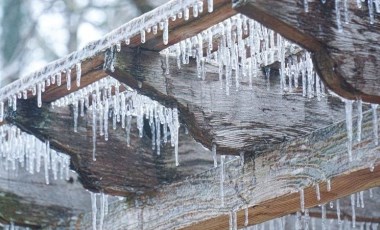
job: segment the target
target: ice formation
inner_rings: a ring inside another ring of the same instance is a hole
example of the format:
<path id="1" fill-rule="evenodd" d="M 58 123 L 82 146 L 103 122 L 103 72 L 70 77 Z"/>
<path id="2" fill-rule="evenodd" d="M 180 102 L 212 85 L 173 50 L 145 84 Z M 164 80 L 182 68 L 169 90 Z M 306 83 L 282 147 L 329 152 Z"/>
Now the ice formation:
<path id="1" fill-rule="evenodd" d="M 344 22 L 345 24 L 349 24 L 350 20 L 349 0 L 335 0 L 334 4 L 335 6 L 336 23 L 338 31 L 341 32 L 343 31 L 342 24 L 342 18 L 341 11 L 343 11 Z M 380 0 L 369 0 L 367 1 L 368 9 L 369 24 L 374 24 L 375 20 L 375 13 L 380 13 Z M 303 3 L 305 12 L 309 12 L 309 4 L 310 0 L 304 0 Z M 364 0 L 356 0 L 356 7 L 360 9 L 362 8 L 362 3 L 366 3 L 365 2 Z M 326 4 L 326 0 L 321 0 L 322 4 Z M 312 0 L 315 1 L 320 1 L 318 0 Z"/>
<path id="2" fill-rule="evenodd" d="M 139 131 L 139 136 L 143 137 L 144 119 L 148 119 L 152 136 L 152 149 L 156 151 L 159 155 L 162 143 L 162 140 L 165 144 L 169 140 L 175 152 L 175 164 L 179 166 L 178 149 L 178 137 L 179 123 L 178 110 L 175 108 L 168 108 L 149 98 L 139 94 L 111 77 L 107 77 L 87 86 L 52 103 L 53 107 L 69 106 L 73 106 L 74 116 L 74 131 L 77 131 L 78 114 L 84 115 L 84 110 L 90 110 L 92 114 L 93 144 L 93 158 L 95 161 L 96 142 L 97 136 L 104 136 L 104 140 L 108 140 L 109 121 L 111 119 L 112 129 L 116 129 L 117 123 L 126 131 L 128 145 L 130 141 L 129 136 L 132 122 L 132 118 L 136 118 L 137 127 Z M 163 137 L 161 137 L 161 131 L 162 129 Z"/>
<path id="3" fill-rule="evenodd" d="M 42 167 L 44 171 L 46 184 L 49 184 L 51 175 L 55 181 L 57 178 L 68 180 L 69 174 L 70 157 L 67 155 L 56 151 L 50 148 L 49 141 L 43 142 L 31 135 L 24 133 L 17 127 L 5 124 L 5 125 L 0 126 L 0 162 L 2 167 L 6 170 L 18 170 L 19 168 L 23 168 L 31 174 L 40 172 Z"/>
<path id="4" fill-rule="evenodd" d="M 219 79 L 221 83 L 221 87 L 224 87 L 227 95 L 230 93 L 230 88 L 234 85 L 236 90 L 239 90 L 241 81 L 248 79 L 250 88 L 252 88 L 252 78 L 257 77 L 261 67 L 270 65 L 276 61 L 281 63 L 280 73 L 281 89 L 282 92 L 291 91 L 299 87 L 299 80 L 301 77 L 304 96 L 309 98 L 316 97 L 319 101 L 325 93 L 324 86 L 313 67 L 310 53 L 303 51 L 299 47 L 283 38 L 281 35 L 265 27 L 259 23 L 241 14 L 238 14 L 207 29 L 192 37 L 173 45 L 162 51 L 166 56 L 166 60 L 169 53 L 176 57 L 178 69 L 182 65 L 189 64 L 190 58 L 195 58 L 197 66 L 197 74 L 198 78 L 205 79 L 205 63 L 212 63 L 219 66 Z M 266 68 L 267 76 L 271 68 Z"/>
<path id="5" fill-rule="evenodd" d="M 175 15 L 182 19 L 179 15 L 185 14 L 184 20 L 188 20 L 190 16 L 189 13 L 189 8 L 193 8 L 193 17 L 196 17 L 203 12 L 203 1 L 197 0 L 173 0 L 141 16 L 134 19 L 106 35 L 101 39 L 90 43 L 80 50 L 72 53 L 65 57 L 49 64 L 43 68 L 20 79 L 0 89 L 0 121 L 2 121 L 4 112 L 3 113 L 4 102 L 8 100 L 8 106 L 16 110 L 17 96 L 23 94 L 25 100 L 30 92 L 34 95 L 38 94 L 38 105 L 40 105 L 40 95 L 45 89 L 45 85 L 51 85 L 56 83 L 57 86 L 60 86 L 62 82 L 62 74 L 65 78 L 67 90 L 71 90 L 71 86 L 72 70 L 75 69 L 76 80 L 76 84 L 79 88 L 80 84 L 82 71 L 81 63 L 86 60 L 93 57 L 107 49 L 115 47 L 118 48 L 123 41 L 126 45 L 130 45 L 130 38 L 137 36 L 141 36 L 141 43 L 145 43 L 145 33 L 150 31 L 157 32 L 157 25 L 163 32 L 163 43 L 168 45 L 169 35 L 169 18 L 176 19 Z M 213 0 L 207 0 L 208 13 L 213 11 Z"/>
<path id="6" fill-rule="evenodd" d="M 96 193 L 90 192 L 91 200 L 92 227 L 93 230 L 102 230 L 103 228 L 104 220 L 106 216 L 108 213 L 108 195 L 107 195 L 103 193 L 98 194 Z M 100 207 L 98 208 L 97 196 L 100 196 L 99 203 L 100 203 Z M 99 222 L 98 219 L 98 215 L 99 217 Z"/>

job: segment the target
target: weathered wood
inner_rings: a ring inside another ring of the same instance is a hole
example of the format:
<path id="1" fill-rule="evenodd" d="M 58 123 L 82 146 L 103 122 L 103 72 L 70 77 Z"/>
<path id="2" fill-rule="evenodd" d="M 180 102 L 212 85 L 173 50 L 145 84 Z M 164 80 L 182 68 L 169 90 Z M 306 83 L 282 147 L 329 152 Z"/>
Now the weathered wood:
<path id="1" fill-rule="evenodd" d="M 162 31 L 160 31 L 155 35 L 152 33 L 148 33 L 146 37 L 147 41 L 143 44 L 140 44 L 140 36 L 137 36 L 131 40 L 136 42 L 130 47 L 136 47 L 138 46 L 144 49 L 154 51 L 161 51 L 169 46 L 181 41 L 187 38 L 192 37 L 206 29 L 238 13 L 231 7 L 231 2 L 228 0 L 213 0 L 214 9 L 212 13 L 207 12 L 207 1 L 203 1 L 203 13 L 200 13 L 197 18 L 193 17 L 192 13 L 193 7 L 189 8 L 191 17 L 186 21 L 184 18 L 173 21 L 170 20 L 169 27 L 169 38 L 168 45 L 164 45 L 162 41 Z"/>
<path id="2" fill-rule="evenodd" d="M 31 175 L 23 168 L 19 168 L 15 171 L 11 170 L 7 171 L 4 166 L 4 161 L 0 166 L 0 222 L 7 224 L 13 223 L 18 226 L 27 226 L 36 229 L 44 226 L 59 227 L 69 227 L 70 221 L 74 218 L 91 210 L 90 196 L 88 192 L 84 190 L 82 186 L 77 179 L 77 175 L 71 171 L 70 175 L 71 179 L 69 181 L 59 180 L 51 180 L 49 185 L 45 185 L 45 176 L 43 172 L 37 173 Z"/>
<path id="3" fill-rule="evenodd" d="M 81 80 L 80 87 L 77 86 L 76 81 L 77 76 L 76 69 L 72 69 L 71 76 L 72 81 L 71 82 L 71 89 L 67 91 L 67 85 L 66 74 L 62 74 L 61 80 L 62 84 L 58 87 L 57 84 L 53 84 L 47 87 L 45 91 L 42 95 L 42 100 L 45 102 L 51 102 L 56 100 L 68 94 L 84 87 L 107 76 L 108 76 L 103 70 L 104 58 L 105 54 L 101 53 L 93 57 L 82 62 L 81 67 Z"/>
<path id="4" fill-rule="evenodd" d="M 379 147 L 375 145 L 372 139 L 372 130 L 371 113 L 365 113 L 363 124 L 363 138 L 361 142 L 354 142 L 353 161 L 349 162 L 346 147 L 346 133 L 344 120 L 326 128 L 318 130 L 298 139 L 274 146 L 252 158 L 246 155 L 244 167 L 240 166 L 239 158 L 224 165 L 225 179 L 223 184 L 224 198 L 224 207 L 221 200 L 220 166 L 207 172 L 191 177 L 184 181 L 166 186 L 159 189 L 156 195 L 152 197 L 142 196 L 126 208 L 125 204 L 115 204 L 110 214 L 105 219 L 104 226 L 116 226 L 123 229 L 134 229 L 143 227 L 145 229 L 171 229 L 175 228 L 202 229 L 229 229 L 229 215 L 232 210 L 237 210 L 238 224 L 239 228 L 244 226 L 244 209 L 249 206 L 249 224 L 256 224 L 300 210 L 300 200 L 299 189 L 303 186 L 305 193 L 305 207 L 310 208 L 345 196 L 349 194 L 380 185 Z M 91 226 L 90 218 L 87 214 L 79 225 L 84 228 Z M 316 182 L 320 185 L 321 201 L 317 200 L 315 189 Z M 326 186 L 325 179 L 331 179 L 332 190 L 328 192 Z M 375 167 L 373 173 L 369 170 L 368 166 L 373 163 Z"/>
<path id="5" fill-rule="evenodd" d="M 127 84 L 141 93 L 170 106 L 176 106 L 180 111 L 181 118 L 188 128 L 195 139 L 210 149 L 214 143 L 220 154 L 238 154 L 242 152 L 251 152 L 269 147 L 274 144 L 302 136 L 316 129 L 325 127 L 343 118 L 344 114 L 342 104 L 339 100 L 328 97 L 319 102 L 315 99 L 311 100 L 303 97 L 298 93 L 284 95 L 280 94 L 279 80 L 278 76 L 271 76 L 268 81 L 261 75 L 253 80 L 253 90 L 249 88 L 246 78 L 238 90 L 233 86 L 230 90 L 230 95 L 226 95 L 225 89 L 221 89 L 221 83 L 218 79 L 218 67 L 206 63 L 206 80 L 198 79 L 194 60 L 178 69 L 175 58 L 170 56 L 169 67 L 165 66 L 165 58 L 156 53 L 147 51 L 137 51 L 127 49 L 115 55 L 115 72 L 107 71 L 110 75 Z M 170 69 L 170 75 L 165 74 L 166 67 Z"/>
<path id="6" fill-rule="evenodd" d="M 193 36 L 213 25 L 230 17 L 238 13 L 232 9 L 230 1 L 226 0 L 214 0 L 214 9 L 212 13 L 207 12 L 207 3 L 205 0 L 203 13 L 200 13 L 196 18 L 191 15 L 188 21 L 183 18 L 172 21 L 170 18 L 169 27 L 169 38 L 167 46 L 162 42 L 163 30 L 159 30 L 155 35 L 153 32 L 146 33 L 146 39 L 145 43 L 141 43 L 141 36 L 138 34 L 130 38 L 130 42 L 129 47 L 145 49 L 155 51 L 160 51 L 171 45 Z M 103 70 L 105 52 L 100 52 L 94 56 L 83 61 L 82 64 L 82 74 L 80 87 L 77 87 L 76 82 L 76 71 L 74 67 L 72 70 L 71 77 L 72 81 L 70 90 L 67 90 L 66 85 L 66 74 L 62 73 L 62 85 L 58 86 L 55 84 L 47 87 L 46 91 L 43 95 L 43 100 L 46 102 L 50 102 L 86 86 L 108 75 Z M 147 16 L 147 21 L 151 18 L 155 17 L 155 15 L 149 12 L 144 15 Z M 180 3 L 171 2 L 163 6 L 168 8 L 172 5 Z M 123 46 L 127 46 L 124 41 L 120 41 Z M 192 12 L 192 8 L 188 9 Z M 29 98 L 33 95 L 29 94 Z"/>
<path id="7" fill-rule="evenodd" d="M 342 14 L 341 24 L 343 28 L 342 32 L 338 32 L 334 1 L 328 1 L 324 4 L 319 1 L 315 1 L 309 2 L 309 13 L 304 11 L 303 1 L 283 0 L 254 0 L 242 1 L 236 0 L 234 4 L 234 9 L 260 22 L 264 25 L 274 30 L 290 40 L 299 44 L 313 53 L 313 59 L 315 67 L 326 85 L 336 93 L 346 98 L 353 99 L 361 98 L 364 101 L 376 103 L 380 103 L 380 95 L 378 91 L 380 84 L 378 76 L 379 56 L 379 33 L 380 29 L 377 24 L 369 25 L 367 5 L 363 3 L 362 9 L 358 9 L 353 1 L 348 3 L 349 15 L 349 23 L 344 23 L 343 14 L 343 2 L 340 7 Z"/>
<path id="8" fill-rule="evenodd" d="M 184 133 L 184 128 L 180 129 L 179 156 L 181 167 L 175 167 L 174 156 L 174 149 L 168 144 L 162 144 L 161 155 L 157 155 L 152 149 L 149 125 L 145 124 L 144 136 L 140 140 L 134 118 L 132 125 L 130 139 L 131 146 L 128 148 L 125 131 L 120 126 L 114 131 L 110 125 L 108 142 L 98 135 L 96 143 L 96 161 L 92 161 L 92 116 L 88 114 L 78 119 L 78 133 L 74 133 L 72 113 L 69 108 L 52 108 L 45 103 L 42 108 L 37 108 L 34 101 L 20 101 L 17 112 L 8 118 L 22 129 L 44 140 L 50 140 L 50 146 L 70 155 L 72 160 L 73 168 L 78 172 L 80 180 L 85 188 L 94 191 L 101 191 L 109 194 L 126 196 L 149 192 L 154 192 L 155 188 L 206 170 L 212 166 L 212 155 L 192 138 Z"/>

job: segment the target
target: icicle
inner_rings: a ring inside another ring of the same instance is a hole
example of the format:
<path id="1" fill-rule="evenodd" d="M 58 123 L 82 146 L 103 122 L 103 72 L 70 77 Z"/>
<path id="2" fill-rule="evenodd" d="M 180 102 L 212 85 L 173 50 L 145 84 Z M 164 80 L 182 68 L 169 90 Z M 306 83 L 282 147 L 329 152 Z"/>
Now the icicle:
<path id="1" fill-rule="evenodd" d="M 220 162 L 221 160 L 220 165 L 220 177 L 221 175 L 220 184 L 220 188 L 221 202 L 221 206 L 224 207 L 224 165 L 225 155 L 221 155 Z"/>
<path id="2" fill-rule="evenodd" d="M 145 43 L 146 39 L 146 34 L 145 29 L 143 29 L 140 31 L 141 41 L 142 44 Z"/>
<path id="3" fill-rule="evenodd" d="M 335 4 L 336 18 L 337 27 L 339 32 L 342 32 L 341 18 L 340 9 L 340 0 L 335 0 Z"/>
<path id="4" fill-rule="evenodd" d="M 208 11 L 209 13 L 213 12 L 213 0 L 207 0 L 208 6 Z"/>
<path id="5" fill-rule="evenodd" d="M 193 15 L 195 18 L 198 17 L 198 12 L 199 14 L 198 8 L 198 4 L 196 3 L 194 4 L 193 5 Z"/>
<path id="6" fill-rule="evenodd" d="M 372 112 L 372 117 L 373 129 L 374 141 L 375 145 L 378 145 L 378 126 L 377 109 L 378 105 L 376 104 L 371 104 Z"/>
<path id="7" fill-rule="evenodd" d="M 318 183 L 315 185 L 316 191 L 317 200 L 320 201 L 321 198 L 320 193 L 320 188 Z"/>
<path id="8" fill-rule="evenodd" d="M 93 161 L 96 161 L 95 153 L 96 151 L 96 94 L 92 94 L 92 123 L 93 139 Z"/>
<path id="9" fill-rule="evenodd" d="M 307 209 L 305 209 L 304 218 L 304 230 L 309 230 L 309 221 L 310 217 L 309 214 L 309 210 Z"/>
<path id="10" fill-rule="evenodd" d="M 329 205 L 332 210 L 334 206 L 333 201 L 330 201 Z"/>
<path id="11" fill-rule="evenodd" d="M 81 77 L 81 64 L 80 62 L 76 64 L 76 83 L 77 87 L 80 87 Z"/>
<path id="12" fill-rule="evenodd" d="M 16 111 L 17 109 L 17 99 L 16 95 L 13 95 L 12 98 L 12 107 L 13 111 Z"/>
<path id="13" fill-rule="evenodd" d="M 61 72 L 58 72 L 57 75 L 57 86 L 60 86 L 62 81 L 60 80 L 62 80 L 62 76 Z"/>
<path id="14" fill-rule="evenodd" d="M 364 191 L 360 191 L 359 194 L 361 202 L 360 204 L 361 208 L 364 208 L 365 207 L 364 200 Z"/>
<path id="15" fill-rule="evenodd" d="M 372 198 L 373 198 L 373 191 L 371 187 L 369 190 L 369 197 Z"/>
<path id="16" fill-rule="evenodd" d="M 361 140 L 362 124 L 363 117 L 362 106 L 362 100 L 358 100 L 357 111 L 358 111 L 357 128 L 357 141 L 360 142 Z"/>
<path id="17" fill-rule="evenodd" d="M 326 230 L 326 208 L 324 203 L 322 206 L 321 204 L 322 219 L 322 230 Z"/>
<path id="18" fill-rule="evenodd" d="M 347 142 L 348 154 L 349 160 L 351 163 L 352 159 L 352 122 L 352 101 L 348 100 L 344 100 L 345 102 L 346 121 L 347 137 L 348 138 Z"/>
<path id="19" fill-rule="evenodd" d="M 300 204 L 301 210 L 304 214 L 305 210 L 305 203 L 304 194 L 304 190 L 302 187 L 299 191 L 300 195 Z"/>
<path id="20" fill-rule="evenodd" d="M 168 19 L 165 19 L 164 24 L 163 37 L 163 41 L 164 45 L 167 45 L 168 44 L 169 34 L 169 23 Z"/>
<path id="21" fill-rule="evenodd" d="M 246 207 L 244 211 L 245 215 L 245 219 L 244 226 L 248 226 L 249 222 L 249 214 L 248 210 L 249 212 L 248 207 Z"/>
<path id="22" fill-rule="evenodd" d="M 373 0 L 368 0 L 368 7 L 370 20 L 370 24 L 374 24 L 374 11 L 373 4 Z"/>
<path id="23" fill-rule="evenodd" d="M 308 0 L 304 0 L 304 10 L 305 12 L 309 12 L 308 4 Z"/>
<path id="24" fill-rule="evenodd" d="M 301 230 L 302 226 L 301 221 L 301 214 L 300 212 L 296 212 L 295 221 L 295 228 L 293 229 L 297 230 Z"/>
<path id="25" fill-rule="evenodd" d="M 105 194 L 101 193 L 100 206 L 100 215 L 99 230 L 102 230 L 103 228 L 104 219 L 105 213 L 105 207 L 106 199 Z"/>
<path id="26" fill-rule="evenodd" d="M 230 214 L 230 229 L 233 230 L 238 230 L 237 223 L 237 215 L 236 211 L 231 211 Z"/>
<path id="27" fill-rule="evenodd" d="M 329 178 L 326 183 L 327 183 L 327 191 L 330 192 L 331 190 L 331 181 Z"/>
<path id="28" fill-rule="evenodd" d="M 131 124 L 131 120 L 132 116 L 130 115 L 128 115 L 127 118 L 126 130 L 127 142 L 127 146 L 130 147 L 130 134 Z"/>
<path id="29" fill-rule="evenodd" d="M 74 132 L 77 132 L 78 114 L 78 101 L 75 101 L 73 105 L 73 111 L 74 127 Z"/>
<path id="30" fill-rule="evenodd" d="M 109 135 L 108 132 L 108 125 L 109 109 L 109 103 L 107 99 L 106 99 L 104 103 L 104 112 L 103 116 L 104 128 L 104 137 L 107 142 L 108 140 Z M 102 119 L 101 117 L 100 119 Z"/>
<path id="31" fill-rule="evenodd" d="M 375 0 L 375 5 L 376 13 L 380 13 L 380 1 L 379 0 Z"/>
<path id="32" fill-rule="evenodd" d="M 91 192 L 90 191 L 91 195 L 91 199 L 92 215 L 92 224 L 93 230 L 96 230 L 97 228 L 97 221 L 96 219 L 97 215 L 97 211 L 96 194 Z"/>
<path id="33" fill-rule="evenodd" d="M 50 155 L 49 153 L 50 149 L 50 145 L 49 141 L 46 141 L 45 144 L 45 149 L 43 157 L 44 157 L 44 162 L 45 176 L 45 180 L 46 184 L 49 184 L 49 172 L 48 174 L 49 165 L 50 161 L 49 163 Z"/>
<path id="34" fill-rule="evenodd" d="M 0 121 L 1 123 L 4 119 L 4 102 L 2 101 L 0 101 Z"/>
<path id="35" fill-rule="evenodd" d="M 166 48 L 168 49 L 165 49 L 165 69 L 166 67 L 165 71 L 165 74 L 168 75 L 170 74 L 169 60 L 170 48 Z"/>
<path id="36" fill-rule="evenodd" d="M 160 151 L 161 137 L 161 123 L 159 119 L 158 121 L 156 116 L 156 123 L 155 121 L 156 127 L 156 139 L 155 143 L 156 145 L 157 155 L 160 155 Z"/>
<path id="37" fill-rule="evenodd" d="M 214 168 L 218 167 L 217 166 L 217 159 L 216 150 L 216 146 L 217 145 L 213 144 L 212 149 L 212 154 L 214 162 Z"/>
<path id="38" fill-rule="evenodd" d="M 361 0 L 356 0 L 357 6 L 359 8 L 361 8 L 362 7 L 361 2 Z"/>
<path id="39" fill-rule="evenodd" d="M 344 0 L 344 13 L 345 23 L 348 24 L 349 22 L 348 7 L 348 5 L 347 0 Z"/>
<path id="40" fill-rule="evenodd" d="M 37 103 L 39 109 L 42 105 L 41 92 L 41 85 L 39 82 L 37 85 Z"/>
<path id="41" fill-rule="evenodd" d="M 355 228 L 356 226 L 356 220 L 355 205 L 355 194 L 351 194 L 351 200 L 352 216 L 352 227 Z"/>
<path id="42" fill-rule="evenodd" d="M 67 90 L 70 90 L 71 88 L 71 69 L 69 69 L 71 68 L 67 69 L 66 74 L 66 80 L 67 86 Z"/>
<path id="43" fill-rule="evenodd" d="M 341 214 L 340 205 L 340 201 L 338 198 L 336 201 L 336 205 L 337 217 L 338 223 L 340 226 L 341 222 Z"/>
<path id="44" fill-rule="evenodd" d="M 184 19 L 186 22 L 189 18 L 189 8 L 187 7 L 185 7 L 184 12 Z"/>

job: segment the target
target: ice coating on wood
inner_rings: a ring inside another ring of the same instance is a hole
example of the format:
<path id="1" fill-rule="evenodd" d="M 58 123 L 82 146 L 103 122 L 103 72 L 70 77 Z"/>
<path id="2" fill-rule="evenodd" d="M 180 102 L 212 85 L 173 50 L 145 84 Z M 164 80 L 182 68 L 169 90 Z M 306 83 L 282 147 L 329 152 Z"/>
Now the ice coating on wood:
<path id="1" fill-rule="evenodd" d="M 161 144 L 161 125 L 164 133 L 163 141 L 166 143 L 168 137 L 170 137 L 170 141 L 175 153 L 175 165 L 179 166 L 178 147 L 178 141 L 179 120 L 177 108 L 168 108 L 149 98 L 139 94 L 111 77 L 107 77 L 100 80 L 66 96 L 52 102 L 52 106 L 62 107 L 72 105 L 74 118 L 74 130 L 76 130 L 78 117 L 78 113 L 84 113 L 84 110 L 90 110 L 92 114 L 93 148 L 93 160 L 96 160 L 95 154 L 96 152 L 96 139 L 98 135 L 103 136 L 105 140 L 108 140 L 108 125 L 111 114 L 113 129 L 119 124 L 126 129 L 127 137 L 127 144 L 130 140 L 129 135 L 131 127 L 131 119 L 136 117 L 140 138 L 143 134 L 144 118 L 148 119 L 152 134 L 152 149 L 157 151 L 157 154 L 160 154 Z M 84 105 L 79 112 L 78 104 Z"/>
<path id="2" fill-rule="evenodd" d="M 5 170 L 15 170 L 19 168 L 23 168 L 31 174 L 41 171 L 42 163 L 45 176 L 46 185 L 50 183 L 50 178 L 52 175 L 54 180 L 58 180 L 58 172 L 60 172 L 60 179 L 64 180 L 68 180 L 70 160 L 69 156 L 51 149 L 49 141 L 43 142 L 31 135 L 25 133 L 16 127 L 11 125 L 7 124 L 0 126 L 0 161 Z"/>
<path id="3" fill-rule="evenodd" d="M 76 67 L 78 63 L 82 63 L 84 60 L 88 59 L 121 42 L 125 42 L 128 46 L 130 38 L 138 35 L 147 28 L 150 28 L 162 22 L 168 21 L 168 18 L 181 12 L 185 12 L 185 18 L 189 19 L 188 9 L 193 6 L 197 6 L 198 9 L 199 1 L 197 0 L 173 0 L 141 16 L 136 18 L 107 34 L 101 39 L 90 43 L 78 51 L 72 53 L 47 65 L 43 68 L 35 72 L 25 76 L 20 79 L 9 84 L 0 89 L 0 101 L 4 101 L 25 90 L 30 91 L 39 83 L 45 82 L 45 81 L 53 76 L 57 76 L 57 85 L 61 86 L 61 73 L 64 72 L 67 79 L 71 79 L 71 69 Z M 167 43 L 168 35 L 168 29 L 166 28 L 163 34 L 164 38 L 164 43 Z M 71 81 L 67 81 L 67 89 L 71 90 Z M 210 0 L 208 5 L 212 5 L 212 1 Z M 82 74 L 78 74 L 77 79 L 80 75 Z"/>

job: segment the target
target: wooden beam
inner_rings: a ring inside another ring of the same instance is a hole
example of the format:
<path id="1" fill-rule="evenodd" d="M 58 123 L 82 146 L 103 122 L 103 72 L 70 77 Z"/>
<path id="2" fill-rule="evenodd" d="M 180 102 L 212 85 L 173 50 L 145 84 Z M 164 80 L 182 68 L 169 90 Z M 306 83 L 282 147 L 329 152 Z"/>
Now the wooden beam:
<path id="1" fill-rule="evenodd" d="M 152 32 L 147 34 L 147 41 L 143 44 L 140 43 L 140 36 L 133 37 L 133 45 L 130 47 L 136 47 L 138 46 L 144 49 L 154 51 L 160 51 L 166 48 L 171 45 L 175 44 L 181 41 L 194 36 L 212 26 L 236 14 L 237 13 L 232 7 L 230 0 L 213 0 L 214 9 L 211 14 L 207 10 L 207 1 L 203 1 L 203 13 L 200 13 L 198 17 L 192 17 L 188 20 L 180 19 L 177 18 L 174 22 L 170 20 L 169 25 L 169 40 L 166 46 L 162 41 L 162 31 L 159 31 L 155 36 Z M 193 7 L 189 8 L 191 16 L 192 14 Z"/>
<path id="2" fill-rule="evenodd" d="M 112 195 L 127 196 L 133 196 L 137 194 L 154 192 L 156 187 L 177 181 L 193 174 L 203 172 L 212 166 L 212 154 L 195 141 L 190 135 L 186 134 L 184 128 L 180 129 L 179 136 L 180 140 L 179 147 L 180 152 L 179 156 L 181 167 L 175 167 L 174 150 L 169 144 L 162 143 L 161 154 L 157 155 L 156 151 L 152 150 L 151 130 L 147 121 L 145 121 L 144 136 L 140 139 L 134 117 L 132 121 L 130 139 L 130 146 L 128 146 L 126 132 L 118 123 L 116 131 L 112 129 L 111 120 L 109 130 L 109 140 L 105 141 L 103 136 L 99 136 L 99 126 L 97 127 L 96 150 L 96 161 L 92 160 L 93 145 L 92 138 L 92 117 L 91 112 L 82 117 L 78 117 L 78 132 L 74 133 L 71 107 L 59 108 L 53 108 L 46 103 L 41 108 L 37 108 L 34 101 L 19 101 L 17 112 L 8 117 L 10 123 L 14 123 L 23 130 L 28 132 L 43 140 L 49 140 L 51 147 L 71 156 L 73 168 L 79 175 L 79 179 L 85 188 L 97 192 L 101 191 Z"/>
<path id="3" fill-rule="evenodd" d="M 174 106 L 178 107 L 182 119 L 195 139 L 210 149 L 214 143 L 220 154 L 233 154 L 237 155 L 241 152 L 252 152 L 268 148 L 275 144 L 306 135 L 316 129 L 322 128 L 340 120 L 344 117 L 343 103 L 339 100 L 328 97 L 319 102 L 315 99 L 309 100 L 296 91 L 292 94 L 282 96 L 278 76 L 272 75 L 268 80 L 262 75 L 253 79 L 253 89 L 249 88 L 248 79 L 243 79 L 239 89 L 231 86 L 230 95 L 225 95 L 225 83 L 218 80 L 218 67 L 211 64 L 205 64 L 206 77 L 204 81 L 197 77 L 195 60 L 191 60 L 189 65 L 184 65 L 178 70 L 175 56 L 169 58 L 169 66 L 166 66 L 165 58 L 158 53 L 146 51 L 139 51 L 126 49 L 116 54 L 114 63 L 115 69 L 114 73 L 108 70 L 107 73 L 141 93 L 161 102 L 170 107 Z M 165 74 L 166 68 L 170 69 L 169 74 Z"/>
<path id="4" fill-rule="evenodd" d="M 146 32 L 146 39 L 145 43 L 141 43 L 141 38 L 140 33 L 134 34 L 130 39 L 129 47 L 146 49 L 154 51 L 160 51 L 171 45 L 193 36 L 213 25 L 230 17 L 237 13 L 236 11 L 232 9 L 230 1 L 226 0 L 214 0 L 214 9 L 212 13 L 209 13 L 207 7 L 207 1 L 203 1 L 204 9 L 202 13 L 199 13 L 198 17 L 193 17 L 192 12 L 192 7 L 189 7 L 190 12 L 190 16 L 188 20 L 177 18 L 174 22 L 169 18 L 169 37 L 167 46 L 163 42 L 163 31 L 159 29 L 156 34 Z M 76 82 L 76 69 L 72 65 L 71 80 L 72 78 L 71 89 L 67 91 L 66 84 L 66 73 L 62 73 L 62 84 L 58 87 L 56 83 L 46 87 L 46 91 L 43 95 L 43 101 L 50 102 L 86 86 L 108 75 L 102 70 L 106 51 L 101 51 L 81 61 L 82 62 L 81 81 L 80 87 L 77 87 Z M 155 11 L 151 11 L 141 16 L 145 20 L 147 28 L 145 29 L 152 27 L 151 23 L 157 15 Z M 164 10 L 170 11 L 173 7 L 177 7 L 181 1 L 171 1 L 160 7 Z M 77 58 L 77 53 L 72 53 L 67 58 L 63 58 L 58 64 L 52 63 L 56 66 L 60 66 L 68 60 L 73 60 Z M 116 29 L 114 35 L 118 31 L 121 33 L 127 33 L 123 31 L 129 28 L 127 24 Z M 124 40 L 117 41 L 126 47 Z M 103 43 L 99 40 L 94 42 L 94 44 Z M 30 91 L 28 97 L 33 97 Z M 111 32 L 109 39 L 113 39 Z M 198 0 L 193 2 L 198 4 Z M 133 21 L 130 22 L 133 26 Z M 14 93 L 17 93 L 16 88 Z"/>
<path id="5" fill-rule="evenodd" d="M 45 226 L 49 226 L 57 228 L 68 228 L 72 217 L 81 215 L 91 210 L 90 194 L 84 190 L 82 186 L 77 179 L 77 174 L 70 172 L 70 181 L 60 180 L 51 180 L 49 185 L 45 184 L 45 176 L 43 172 L 36 172 L 32 175 L 25 169 L 20 167 L 15 170 L 10 169 L 6 170 L 5 166 L 5 162 L 10 163 L 7 161 L 2 161 L 0 168 L 0 222 L 4 224 L 10 224 L 12 221 L 15 225 L 29 227 L 33 229 L 40 229 Z"/>
<path id="6" fill-rule="evenodd" d="M 369 24 L 367 16 L 367 7 L 364 3 L 362 9 L 356 8 L 356 4 L 353 2 L 348 3 L 349 19 L 348 23 L 340 23 L 343 28 L 342 32 L 338 31 L 334 1 L 328 1 L 324 4 L 319 1 L 309 2 L 309 12 L 305 12 L 304 7 L 300 1 L 286 0 L 247 0 L 236 0 L 234 3 L 234 9 L 258 21 L 264 25 L 272 29 L 288 39 L 299 44 L 313 53 L 313 59 L 315 67 L 326 85 L 336 93 L 343 97 L 354 100 L 360 98 L 364 101 L 375 103 L 380 103 L 380 95 L 378 91 L 380 85 L 378 68 L 379 64 L 379 38 L 378 40 L 379 27 Z M 343 2 L 338 9 L 343 11 Z"/>
<path id="7" fill-rule="evenodd" d="M 128 207 L 123 203 L 115 204 L 109 215 L 105 217 L 104 226 L 120 226 L 124 229 L 135 229 L 141 227 L 149 229 L 229 229 L 229 214 L 236 210 L 238 227 L 244 227 L 244 209 L 248 207 L 249 224 L 257 224 L 301 210 L 299 189 L 304 187 L 305 197 L 305 207 L 310 208 L 348 195 L 363 190 L 380 185 L 380 162 L 378 157 L 379 151 L 372 138 L 372 114 L 368 112 L 364 114 L 362 142 L 355 142 L 353 150 L 353 161 L 349 163 L 346 144 L 345 120 L 299 138 L 279 145 L 273 145 L 271 149 L 256 153 L 256 156 L 245 156 L 244 167 L 239 159 L 233 159 L 224 165 L 224 182 L 221 184 L 221 167 L 215 168 L 201 174 L 190 177 L 187 180 L 160 188 L 153 197 L 143 195 L 135 199 L 135 205 L 131 202 Z M 92 225 L 88 218 L 89 214 L 78 225 L 85 229 Z M 320 185 L 321 200 L 317 200 L 315 185 Z M 326 182 L 327 178 L 331 180 L 331 191 L 327 191 Z M 373 173 L 369 168 L 370 163 L 374 165 Z"/>

